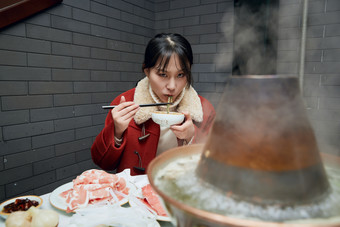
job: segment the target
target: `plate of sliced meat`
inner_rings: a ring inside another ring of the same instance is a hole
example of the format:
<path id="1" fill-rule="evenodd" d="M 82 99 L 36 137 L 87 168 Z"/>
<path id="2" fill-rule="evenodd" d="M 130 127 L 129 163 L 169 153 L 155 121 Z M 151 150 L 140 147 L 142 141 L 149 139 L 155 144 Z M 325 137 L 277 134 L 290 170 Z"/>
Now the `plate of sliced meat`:
<path id="1" fill-rule="evenodd" d="M 127 198 L 123 195 L 128 195 L 129 191 L 129 187 L 127 185 L 127 181 L 122 177 L 117 174 L 111 174 L 102 170 L 92 169 L 84 172 L 71 182 L 60 186 L 53 191 L 50 196 L 50 201 L 51 205 L 58 209 L 65 211 L 68 213 L 75 212 L 76 209 L 85 207 L 89 204 L 98 204 L 108 202 L 117 202 L 122 205 L 128 202 Z"/>

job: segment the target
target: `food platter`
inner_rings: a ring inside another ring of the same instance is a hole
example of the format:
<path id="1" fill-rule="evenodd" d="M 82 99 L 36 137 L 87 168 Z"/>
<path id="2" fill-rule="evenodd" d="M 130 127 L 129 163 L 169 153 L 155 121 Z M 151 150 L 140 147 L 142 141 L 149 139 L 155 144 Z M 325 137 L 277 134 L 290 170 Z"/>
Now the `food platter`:
<path id="1" fill-rule="evenodd" d="M 50 203 L 53 207 L 62 211 L 66 212 L 67 208 L 67 204 L 64 199 L 60 196 L 61 193 L 66 191 L 72 188 L 73 186 L 73 182 L 70 182 L 60 186 L 53 191 L 50 195 L 49 199 Z M 126 199 L 124 199 L 120 201 L 120 205 L 123 205 L 127 203 L 129 201 Z"/>
<path id="2" fill-rule="evenodd" d="M 33 195 L 27 195 L 25 196 L 21 196 L 9 199 L 5 201 L 0 204 L 0 216 L 5 219 L 10 215 L 10 213 L 6 213 L 2 211 L 4 207 L 5 206 L 11 203 L 15 202 L 16 199 L 26 199 L 33 200 L 39 202 L 39 205 L 35 207 L 39 208 L 42 205 L 43 201 L 43 199 L 41 197 Z"/>
<path id="3" fill-rule="evenodd" d="M 124 198 L 123 199 L 119 201 L 119 205 L 122 206 L 131 206 L 134 204 L 129 201 L 129 196 L 130 196 L 136 197 L 137 198 L 141 198 L 142 196 L 141 188 L 149 183 L 146 175 L 131 176 L 129 172 L 122 172 L 117 174 L 120 177 L 124 178 L 126 182 L 126 184 L 129 189 L 129 195 L 128 197 Z M 73 188 L 73 182 L 69 182 L 58 187 L 50 194 L 49 199 L 50 204 L 55 208 L 61 211 L 66 212 L 67 212 L 67 209 L 68 205 L 65 200 L 60 194 Z M 170 217 L 166 216 L 164 216 L 156 215 L 156 220 L 160 221 L 169 222 L 171 221 Z M 77 210 L 74 211 L 77 212 Z"/>

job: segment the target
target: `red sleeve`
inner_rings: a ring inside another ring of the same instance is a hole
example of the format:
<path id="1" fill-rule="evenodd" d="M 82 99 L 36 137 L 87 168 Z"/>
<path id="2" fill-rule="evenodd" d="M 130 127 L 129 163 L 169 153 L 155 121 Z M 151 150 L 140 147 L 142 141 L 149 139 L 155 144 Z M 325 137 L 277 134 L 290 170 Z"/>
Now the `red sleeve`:
<path id="1" fill-rule="evenodd" d="M 195 125 L 195 133 L 194 138 L 192 143 L 201 143 L 205 141 L 206 140 L 214 121 L 216 113 L 214 108 L 212 104 L 206 99 L 200 96 L 203 112 L 203 121 L 200 123 Z"/>
<path id="2" fill-rule="evenodd" d="M 104 127 L 100 133 L 97 136 L 91 148 L 91 155 L 94 163 L 100 167 L 105 170 L 112 170 L 116 169 L 119 164 L 120 159 L 123 152 L 127 141 L 123 139 L 122 145 L 119 148 L 115 146 L 114 137 L 114 123 L 111 114 L 111 109 L 106 118 Z M 134 88 L 120 95 L 114 99 L 111 103 L 111 105 L 118 105 L 122 96 L 124 95 L 127 101 L 133 100 Z"/>

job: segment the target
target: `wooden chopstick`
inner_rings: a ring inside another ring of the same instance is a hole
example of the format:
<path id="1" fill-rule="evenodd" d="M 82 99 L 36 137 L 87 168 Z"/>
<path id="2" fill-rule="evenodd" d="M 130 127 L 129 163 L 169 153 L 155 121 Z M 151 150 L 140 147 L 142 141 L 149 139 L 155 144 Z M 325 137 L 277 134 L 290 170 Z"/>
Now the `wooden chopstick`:
<path id="1" fill-rule="evenodd" d="M 170 105 L 174 103 L 153 103 L 151 104 L 141 104 L 138 106 L 143 107 L 148 107 L 155 106 Z M 110 105 L 108 106 L 102 106 L 102 109 L 112 109 L 118 106 L 116 105 Z"/>

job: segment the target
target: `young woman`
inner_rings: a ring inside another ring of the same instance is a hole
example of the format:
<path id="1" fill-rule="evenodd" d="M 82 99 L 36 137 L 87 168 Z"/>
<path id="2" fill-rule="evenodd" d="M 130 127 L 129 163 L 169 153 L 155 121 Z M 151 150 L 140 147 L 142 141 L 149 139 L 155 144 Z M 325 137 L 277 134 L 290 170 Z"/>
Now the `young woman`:
<path id="1" fill-rule="evenodd" d="M 103 169 L 108 170 L 112 170 L 117 169 L 117 173 L 129 167 L 132 175 L 145 174 L 145 170 L 150 162 L 157 155 L 173 147 L 202 142 L 207 135 L 212 124 L 215 114 L 215 110 L 209 101 L 197 94 L 191 85 L 192 81 L 191 68 L 193 61 L 193 56 L 190 44 L 184 37 L 178 34 L 162 34 L 157 35 L 150 40 L 146 48 L 142 69 L 146 77 L 139 81 L 136 87 L 121 94 L 112 101 L 111 105 L 119 105 L 108 113 L 103 130 L 97 136 L 91 149 L 92 158 L 95 163 Z M 140 108 L 138 104 L 167 102 L 170 95 L 174 103 L 170 107 L 170 111 L 181 112 L 185 114 L 185 119 L 183 123 L 169 127 L 161 127 L 152 121 L 151 116 L 152 112 L 158 110 L 166 110 L 167 106 L 162 106 L 146 107 Z"/>

